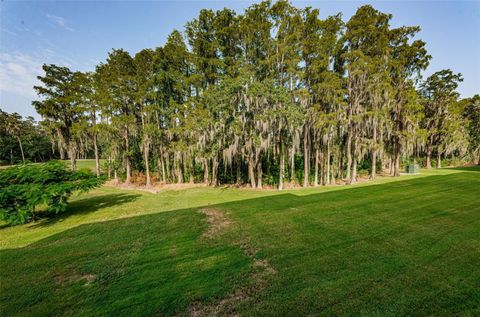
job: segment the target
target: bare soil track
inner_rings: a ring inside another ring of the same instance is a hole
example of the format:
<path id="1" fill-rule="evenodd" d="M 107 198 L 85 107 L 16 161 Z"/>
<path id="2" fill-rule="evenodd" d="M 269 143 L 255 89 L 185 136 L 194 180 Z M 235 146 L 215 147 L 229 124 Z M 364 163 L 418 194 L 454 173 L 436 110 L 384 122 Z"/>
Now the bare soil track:
<path id="1" fill-rule="evenodd" d="M 239 244 L 243 251 L 252 261 L 251 269 L 249 279 L 249 283 L 245 286 L 235 289 L 231 294 L 224 298 L 215 302 L 208 303 L 196 302 L 192 304 L 189 310 L 189 315 L 193 317 L 212 316 L 238 316 L 235 309 L 239 304 L 247 302 L 254 299 L 256 295 L 268 286 L 271 276 L 278 272 L 272 267 L 267 259 L 260 259 L 256 257 L 258 250 L 242 240 Z M 209 223 L 208 229 L 203 233 L 202 238 L 209 240 L 214 239 L 225 232 L 233 223 L 223 212 L 212 208 L 204 208 L 199 211 L 206 216 Z"/>

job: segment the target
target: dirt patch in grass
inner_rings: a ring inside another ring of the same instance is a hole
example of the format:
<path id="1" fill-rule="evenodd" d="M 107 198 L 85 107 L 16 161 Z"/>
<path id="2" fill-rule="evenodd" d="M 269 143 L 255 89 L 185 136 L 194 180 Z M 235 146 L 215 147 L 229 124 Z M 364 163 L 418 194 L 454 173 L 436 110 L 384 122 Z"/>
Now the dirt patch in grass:
<path id="1" fill-rule="evenodd" d="M 254 299 L 256 295 L 268 286 L 271 276 L 278 272 L 272 267 L 267 259 L 261 259 L 256 257 L 259 251 L 246 241 L 242 241 L 238 243 L 245 255 L 252 259 L 252 263 L 249 278 L 249 283 L 242 287 L 237 288 L 229 295 L 223 299 L 208 303 L 198 302 L 193 303 L 188 311 L 188 315 L 193 317 L 212 316 L 238 316 L 236 309 L 239 304 L 247 302 Z M 209 223 L 209 226 L 202 236 L 203 238 L 212 239 L 224 232 L 233 222 L 222 212 L 218 210 L 210 208 L 205 208 L 200 210 L 201 213 L 206 215 Z"/>
<path id="2" fill-rule="evenodd" d="M 181 190 L 195 188 L 204 187 L 208 186 L 203 183 L 186 183 L 178 184 L 176 183 L 172 184 L 168 184 L 154 183 L 148 187 L 143 184 L 133 183 L 128 184 L 116 182 L 114 180 L 110 180 L 105 183 L 106 185 L 111 187 L 115 187 L 128 190 L 139 190 L 149 192 L 155 194 L 160 192 L 164 190 Z"/>
<path id="3" fill-rule="evenodd" d="M 232 223 L 225 215 L 224 213 L 215 209 L 209 208 L 204 208 L 199 211 L 203 214 L 207 216 L 207 220 L 209 224 L 209 226 L 205 232 L 202 235 L 203 238 L 209 238 L 211 239 L 215 237 L 225 231 L 225 229 L 229 227 Z"/>
<path id="4" fill-rule="evenodd" d="M 148 187 L 144 185 L 140 185 L 132 183 L 128 184 L 123 183 L 119 183 L 114 180 L 110 180 L 105 183 L 106 186 L 119 188 L 129 190 L 139 190 L 149 192 L 155 194 L 159 192 L 159 189 L 155 186 L 150 186 Z"/>
<path id="5" fill-rule="evenodd" d="M 96 280 L 97 276 L 94 274 L 84 274 L 82 275 L 75 272 L 74 273 L 68 274 L 61 274 L 54 277 L 55 282 L 61 287 L 63 287 L 69 284 L 70 284 L 82 281 L 84 284 L 84 286 L 88 286 L 92 284 Z"/>

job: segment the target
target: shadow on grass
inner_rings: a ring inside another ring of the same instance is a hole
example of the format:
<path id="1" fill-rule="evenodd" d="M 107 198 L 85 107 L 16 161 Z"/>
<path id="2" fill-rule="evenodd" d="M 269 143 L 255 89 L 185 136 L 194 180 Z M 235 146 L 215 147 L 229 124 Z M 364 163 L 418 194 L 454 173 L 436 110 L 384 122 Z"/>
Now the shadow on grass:
<path id="1" fill-rule="evenodd" d="M 90 213 L 94 212 L 103 208 L 107 208 L 121 205 L 135 201 L 135 200 L 142 195 L 136 194 L 117 193 L 119 194 L 109 194 L 77 200 L 69 203 L 66 211 L 62 213 L 58 214 L 47 215 L 47 216 L 33 226 L 34 227 L 50 226 L 69 217 L 73 215 L 78 215 Z"/>
<path id="2" fill-rule="evenodd" d="M 81 225 L 48 237 L 24 247 L 1 250 L 0 257 L 3 263 L 10 265 L 9 269 L 0 271 L 0 305 L 3 316 L 15 316 L 21 311 L 23 316 L 57 316 L 61 315 L 110 316 L 176 316 L 179 311 L 186 311 L 192 301 L 224 297 L 245 281 L 241 278 L 249 271 L 250 261 L 238 246 L 224 244 L 211 244 L 199 238 L 207 226 L 204 216 L 192 209 L 180 209 L 171 212 L 152 214 Z M 72 207 L 78 210 L 85 202 L 79 202 Z M 21 271 L 27 271 L 34 274 L 17 274 Z M 122 197 L 127 201 L 133 197 Z"/>
<path id="3" fill-rule="evenodd" d="M 0 251 L 4 268 L 0 274 L 4 282 L 1 288 L 0 305 L 6 307 L 6 314 L 28 307 L 27 315 L 38 315 L 42 310 L 60 313 L 67 308 L 72 315 L 80 313 L 95 315 L 173 315 L 179 311 L 185 311 L 192 302 L 220 298 L 240 284 L 249 262 L 235 243 L 238 234 L 244 234 L 271 249 L 266 255 L 270 256 L 276 250 L 277 277 L 300 289 L 305 286 L 293 284 L 301 270 L 312 280 L 305 280 L 314 291 L 301 297 L 310 311 L 298 311 L 297 315 L 311 315 L 326 308 L 312 306 L 323 302 L 335 302 L 343 297 L 342 292 L 334 293 L 338 288 L 348 293 L 351 283 L 338 284 L 332 292 L 332 298 L 326 296 L 319 301 L 316 285 L 324 280 L 337 280 L 339 271 L 350 274 L 350 278 L 367 290 L 377 278 L 376 274 L 391 270 L 393 278 L 386 276 L 384 285 L 389 300 L 378 299 L 387 310 L 416 304 L 415 300 L 403 304 L 401 296 L 395 298 L 396 290 L 404 287 L 402 278 L 395 279 L 395 273 L 403 270 L 402 265 L 410 256 L 412 263 L 424 263 L 425 246 L 436 245 L 432 258 L 451 246 L 448 238 L 439 239 L 434 233 L 443 228 L 450 230 L 451 225 L 439 226 L 449 219 L 461 229 L 463 225 L 473 227 L 477 221 L 474 205 L 480 178 L 466 171 L 449 175 L 438 175 L 395 182 L 299 196 L 289 193 L 210 205 L 209 207 L 227 211 L 233 220 L 242 227 L 237 233 L 220 240 L 213 246 L 198 239 L 207 226 L 206 219 L 191 208 L 82 225 L 51 236 L 22 248 Z M 67 213 L 51 221 L 56 221 L 74 214 L 85 213 L 134 201 L 139 194 L 110 194 L 72 202 Z M 428 296 L 435 282 L 441 279 L 440 273 L 425 278 L 424 296 Z M 465 261 L 463 271 L 452 269 L 460 281 L 471 273 L 470 262 Z M 288 301 L 275 302 L 274 296 L 270 308 L 283 306 L 294 311 L 298 305 L 289 306 Z M 462 284 L 466 296 L 455 301 L 458 305 L 473 292 Z M 406 254 L 397 260 L 392 252 L 392 246 Z M 351 293 L 361 303 L 368 292 Z M 450 209 L 460 210 L 466 206 L 469 214 L 455 214 Z M 415 280 L 418 271 L 411 270 L 407 280 Z M 294 301 L 298 295 L 286 291 L 285 296 Z M 433 309 L 424 311 L 426 316 L 439 313 Z M 455 231 L 446 231 L 446 237 L 455 237 Z M 346 307 L 348 312 L 354 312 L 358 307 Z M 444 247 L 438 249 L 438 243 L 446 243 Z M 472 252 L 469 256 L 475 260 L 476 254 Z M 277 292 L 283 292 L 283 288 L 278 286 Z M 340 308 L 333 315 L 343 312 Z M 423 234 L 427 229 L 431 236 Z M 92 299 L 83 302 L 80 298 Z M 456 259 L 454 255 L 446 260 Z"/>
<path id="4" fill-rule="evenodd" d="M 118 194 L 109 194 L 77 200 L 69 203 L 66 211 L 59 214 L 44 214 L 40 220 L 33 224 L 32 228 L 50 226 L 67 218 L 73 215 L 79 215 L 94 212 L 103 208 L 107 208 L 135 201 L 135 200 L 142 195 L 136 194 L 116 193 Z M 308 197 L 316 201 L 316 195 L 323 195 L 340 190 L 345 191 L 358 190 L 358 187 L 340 186 L 340 187 L 328 190 L 324 192 L 301 195 L 296 195 L 296 192 L 275 195 L 275 201 L 283 201 L 288 205 L 309 201 Z M 480 172 L 480 166 L 464 166 L 466 167 L 444 168 L 450 170 L 473 172 Z M 273 196 L 266 196 L 252 199 L 258 202 L 258 205 L 265 208 L 273 198 Z M 385 184 L 365 184 L 372 190 L 378 186 L 388 186 L 389 182 Z M 222 204 L 226 206 L 249 200 L 250 199 L 238 201 L 226 202 Z M 391 184 L 410 181 L 408 180 L 397 180 Z M 8 224 L 2 224 L 0 229 L 11 226 Z M 439 177 L 446 177 L 444 176 L 436 176 Z M 223 189 L 226 190 L 228 186 Z"/>

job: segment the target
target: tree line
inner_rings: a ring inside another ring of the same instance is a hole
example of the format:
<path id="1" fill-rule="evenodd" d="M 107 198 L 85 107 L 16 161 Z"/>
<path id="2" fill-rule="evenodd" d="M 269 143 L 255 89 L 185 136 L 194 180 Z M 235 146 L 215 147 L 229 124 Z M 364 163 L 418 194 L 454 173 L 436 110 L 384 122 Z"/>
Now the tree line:
<path id="1" fill-rule="evenodd" d="M 79 72 L 51 64 L 43 66 L 44 75 L 38 77 L 43 85 L 33 87 L 41 98 L 33 103 L 61 158 L 69 157 L 73 170 L 76 165 L 76 158 L 86 153 L 96 158 L 96 173 L 100 175 L 100 158 L 105 159 L 105 172 L 117 182 L 131 183 L 134 171 L 145 174 L 145 186 L 151 186 L 154 181 L 164 183 L 203 182 L 210 185 L 228 184 L 248 184 L 253 188 L 261 188 L 267 184 L 282 189 L 285 182 L 316 186 L 344 180 L 349 184 L 357 181 L 360 173 L 367 173 L 374 179 L 379 171 L 399 176 L 403 164 L 414 162 L 440 167 L 444 158 L 480 163 L 479 96 L 460 100 L 457 88 L 462 76 L 448 69 L 437 72 L 423 81 L 420 73 L 427 68 L 431 57 L 425 48 L 426 42 L 416 38 L 419 26 L 390 27 L 392 15 L 383 13 L 368 5 L 362 6 L 346 23 L 340 14 L 321 19 L 317 8 L 295 8 L 287 1 L 264 1 L 248 7 L 241 15 L 227 8 L 218 11 L 201 10 L 197 18 L 187 23 L 183 32 L 173 30 L 163 47 L 144 49 L 133 56 L 122 49 L 113 49 L 94 72 Z"/>
<path id="2" fill-rule="evenodd" d="M 35 121 L 33 117 L 28 117 L 24 118 L 17 113 L 9 113 L 5 112 L 0 109 L 0 165 L 12 165 L 21 162 L 38 162 L 45 161 L 57 158 L 57 153 L 54 147 L 52 147 L 51 140 L 48 133 Z"/>

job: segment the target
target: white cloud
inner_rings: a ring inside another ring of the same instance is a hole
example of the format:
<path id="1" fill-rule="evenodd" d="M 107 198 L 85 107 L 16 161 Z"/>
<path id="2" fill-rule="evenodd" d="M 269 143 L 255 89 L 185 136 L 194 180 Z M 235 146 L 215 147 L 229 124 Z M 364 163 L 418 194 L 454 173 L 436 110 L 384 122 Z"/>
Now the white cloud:
<path id="1" fill-rule="evenodd" d="M 46 13 L 45 15 L 51 22 L 60 27 L 71 32 L 75 31 L 74 30 L 74 29 L 68 26 L 67 23 L 66 19 L 62 17 Z"/>
<path id="2" fill-rule="evenodd" d="M 20 53 L 0 53 L 0 92 L 6 92 L 26 96 L 35 97 L 36 95 L 33 89 L 33 85 L 38 85 L 39 83 L 36 77 L 42 73 L 41 65 L 43 64 L 32 56 Z"/>
<path id="3" fill-rule="evenodd" d="M 65 56 L 61 56 L 52 50 L 48 49 L 40 50 L 40 54 L 31 55 L 20 52 L 14 52 L 4 53 L 0 52 L 0 93 L 6 93 L 37 98 L 36 94 L 33 88 L 34 85 L 39 85 L 40 83 L 36 77 L 43 74 L 42 65 L 53 63 L 57 65 L 72 68 L 72 65 Z"/>

